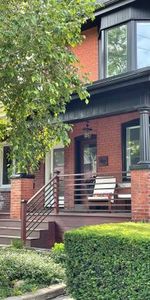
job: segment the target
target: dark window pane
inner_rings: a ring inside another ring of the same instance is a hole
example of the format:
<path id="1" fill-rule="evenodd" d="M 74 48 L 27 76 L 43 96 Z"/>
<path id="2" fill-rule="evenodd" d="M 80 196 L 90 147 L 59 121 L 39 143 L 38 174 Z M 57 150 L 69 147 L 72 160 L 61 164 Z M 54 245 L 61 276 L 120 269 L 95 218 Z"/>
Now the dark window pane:
<path id="1" fill-rule="evenodd" d="M 107 55 L 106 62 L 107 64 L 106 69 L 106 73 L 107 77 L 117 75 L 127 71 L 127 25 L 121 25 L 123 26 L 118 26 L 108 30 L 106 34 L 106 47 Z"/>
<path id="2" fill-rule="evenodd" d="M 11 162 L 9 157 L 10 153 L 10 147 L 8 146 L 4 146 L 3 151 L 3 184 L 10 184 L 10 178 L 9 180 L 8 170 L 10 166 Z"/>
<path id="3" fill-rule="evenodd" d="M 137 23 L 137 67 L 140 68 L 150 66 L 150 23 L 142 22 L 144 23 Z"/>

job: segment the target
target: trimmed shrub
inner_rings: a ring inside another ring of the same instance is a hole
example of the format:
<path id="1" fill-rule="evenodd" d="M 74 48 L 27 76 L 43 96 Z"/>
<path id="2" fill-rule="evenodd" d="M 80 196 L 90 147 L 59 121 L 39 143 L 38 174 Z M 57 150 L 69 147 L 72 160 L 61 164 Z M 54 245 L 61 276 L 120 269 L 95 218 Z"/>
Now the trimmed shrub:
<path id="1" fill-rule="evenodd" d="M 66 257 L 64 245 L 63 243 L 55 243 L 51 250 L 50 255 L 53 260 L 57 263 L 61 264 L 65 264 Z"/>
<path id="2" fill-rule="evenodd" d="M 90 226 L 70 231 L 65 233 L 66 266 L 67 281 L 69 290 L 75 300 L 150 300 L 150 224 L 136 223 L 122 223 L 120 224 L 114 224 Z"/>

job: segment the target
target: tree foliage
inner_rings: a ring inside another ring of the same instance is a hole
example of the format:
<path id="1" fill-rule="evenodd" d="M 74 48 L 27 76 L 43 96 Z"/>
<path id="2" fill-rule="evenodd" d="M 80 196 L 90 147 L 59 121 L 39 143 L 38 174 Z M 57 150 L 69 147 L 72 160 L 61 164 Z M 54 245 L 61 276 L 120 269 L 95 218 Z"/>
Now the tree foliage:
<path id="1" fill-rule="evenodd" d="M 39 161 L 44 158 L 46 152 L 59 142 L 66 144 L 69 142 L 68 133 L 70 126 L 62 122 L 60 118 L 61 114 L 65 113 L 67 103 L 71 102 L 71 93 L 77 93 L 82 100 L 88 100 L 88 94 L 84 86 L 88 77 L 79 78 L 77 66 L 77 59 L 71 51 L 71 48 L 82 42 L 81 27 L 89 18 L 93 18 L 93 13 L 95 6 L 95 0 L 0 0 L 0 101 L 2 102 L 7 118 L 0 121 L 0 137 L 1 141 L 8 140 L 11 146 L 12 151 L 11 156 L 16 162 L 17 172 L 27 172 L 30 165 L 30 170 L 34 170 L 37 166 Z"/>

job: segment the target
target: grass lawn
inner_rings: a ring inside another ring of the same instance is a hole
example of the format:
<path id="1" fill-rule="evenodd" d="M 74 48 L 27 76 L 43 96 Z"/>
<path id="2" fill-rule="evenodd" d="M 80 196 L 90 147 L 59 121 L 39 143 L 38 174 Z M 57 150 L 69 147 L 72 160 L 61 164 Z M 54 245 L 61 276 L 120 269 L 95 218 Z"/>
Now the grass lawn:
<path id="1" fill-rule="evenodd" d="M 6 297 L 11 296 L 15 296 L 23 294 L 27 292 L 35 291 L 40 288 L 48 286 L 52 284 L 58 283 L 64 281 L 65 273 L 63 267 L 59 264 L 54 262 L 49 253 L 41 253 L 34 251 L 22 249 L 6 248 L 2 248 L 4 249 L 0 249 L 0 299 L 4 299 Z"/>

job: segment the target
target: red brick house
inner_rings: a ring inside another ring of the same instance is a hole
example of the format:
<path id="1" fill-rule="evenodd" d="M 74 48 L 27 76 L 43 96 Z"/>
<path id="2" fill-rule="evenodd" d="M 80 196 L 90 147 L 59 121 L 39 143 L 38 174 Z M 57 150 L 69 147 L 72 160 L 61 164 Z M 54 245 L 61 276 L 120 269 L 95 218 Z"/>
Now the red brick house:
<path id="1" fill-rule="evenodd" d="M 86 224 L 94 224 L 127 220 L 141 220 L 148 221 L 150 217 L 150 147 L 149 124 L 150 102 L 150 6 L 148 1 L 128 0 L 102 0 L 105 4 L 103 8 L 95 12 L 95 20 L 86 24 L 83 28 L 83 33 L 86 37 L 83 43 L 73 50 L 80 60 L 81 72 L 90 72 L 90 78 L 94 83 L 87 87 L 90 94 L 90 101 L 88 105 L 81 101 L 74 95 L 64 117 L 64 121 L 73 124 L 73 130 L 70 134 L 71 143 L 69 147 L 65 148 L 60 144 L 49 153 L 40 165 L 39 171 L 35 174 L 35 178 L 27 177 L 22 174 L 13 177 L 10 184 L 7 173 L 7 154 L 9 147 L 5 144 L 0 155 L 0 243 L 6 242 L 4 237 L 9 236 L 9 240 L 19 234 L 21 212 L 21 200 L 28 200 L 32 197 L 31 201 L 22 205 L 22 214 L 27 215 L 23 223 L 22 237 L 29 236 L 29 232 L 32 231 L 32 245 L 38 245 L 36 228 L 45 230 L 39 233 L 42 243 L 49 245 L 56 241 L 61 239 L 64 230 Z M 108 191 L 102 196 L 100 191 L 95 192 L 97 178 L 115 178 L 113 202 Z M 51 241 L 44 242 L 47 230 L 51 232 Z M 49 224 L 47 229 L 42 224 L 40 228 L 41 222 Z M 54 171 L 60 171 L 55 177 Z M 17 231 L 11 232 L 13 226 Z M 104 199 L 107 193 L 108 199 Z"/>

